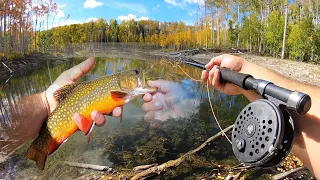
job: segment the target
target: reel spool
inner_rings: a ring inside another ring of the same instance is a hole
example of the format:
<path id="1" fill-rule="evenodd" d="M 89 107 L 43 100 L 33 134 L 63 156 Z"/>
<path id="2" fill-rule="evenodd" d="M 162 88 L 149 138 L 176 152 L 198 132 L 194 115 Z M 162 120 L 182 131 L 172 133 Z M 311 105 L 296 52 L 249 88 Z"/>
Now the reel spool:
<path id="1" fill-rule="evenodd" d="M 252 166 L 268 167 L 276 165 L 282 161 L 289 153 L 292 147 L 294 135 L 294 127 L 292 119 L 288 112 L 284 108 L 280 108 L 270 101 L 264 99 L 260 99 L 249 104 L 241 111 L 236 120 L 232 133 L 232 148 L 235 155 L 239 161 L 247 165 Z"/>

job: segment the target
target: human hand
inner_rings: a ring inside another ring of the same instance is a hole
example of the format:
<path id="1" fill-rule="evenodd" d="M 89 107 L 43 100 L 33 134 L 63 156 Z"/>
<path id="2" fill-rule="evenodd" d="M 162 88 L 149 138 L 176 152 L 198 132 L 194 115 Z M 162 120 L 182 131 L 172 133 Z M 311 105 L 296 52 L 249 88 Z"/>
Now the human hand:
<path id="1" fill-rule="evenodd" d="M 158 88 L 158 92 L 153 95 L 148 93 L 143 96 L 144 103 L 142 108 L 146 113 L 144 117 L 145 121 L 149 123 L 152 127 L 156 127 L 161 125 L 171 118 L 178 118 L 191 117 L 189 116 L 199 109 L 194 106 L 199 106 L 200 102 L 196 99 L 192 98 L 190 92 L 177 83 L 164 80 L 158 80 L 154 81 L 148 81 L 149 86 Z"/>
<path id="2" fill-rule="evenodd" d="M 234 71 L 240 72 L 243 68 L 243 66 L 248 62 L 243 59 L 243 58 L 236 56 L 226 54 L 224 55 L 218 56 L 212 59 L 211 60 L 205 67 L 210 70 L 209 72 L 205 70 L 202 73 L 202 79 L 205 83 L 208 79 L 208 83 L 212 85 L 218 90 L 226 94 L 233 95 L 235 95 L 243 93 L 243 89 L 231 83 L 221 83 L 220 79 L 221 75 L 220 72 L 219 67 L 224 67 Z"/>
<path id="3" fill-rule="evenodd" d="M 49 115 L 57 106 L 58 104 L 53 95 L 57 90 L 66 85 L 75 83 L 79 79 L 87 73 L 94 67 L 95 61 L 93 57 L 90 57 L 85 61 L 75 66 L 70 69 L 63 72 L 53 83 L 44 93 L 43 99 L 44 98 L 45 98 L 44 102 L 47 102 L 47 107 Z M 95 121 L 97 125 L 103 125 L 105 122 L 105 118 L 102 114 L 95 110 L 91 114 L 91 118 Z M 86 117 L 84 117 L 80 114 L 75 112 L 74 117 L 75 123 L 78 125 L 79 129 L 82 129 L 81 120 Z M 122 111 L 120 107 L 118 107 L 113 110 L 112 116 L 117 117 L 121 115 Z"/>

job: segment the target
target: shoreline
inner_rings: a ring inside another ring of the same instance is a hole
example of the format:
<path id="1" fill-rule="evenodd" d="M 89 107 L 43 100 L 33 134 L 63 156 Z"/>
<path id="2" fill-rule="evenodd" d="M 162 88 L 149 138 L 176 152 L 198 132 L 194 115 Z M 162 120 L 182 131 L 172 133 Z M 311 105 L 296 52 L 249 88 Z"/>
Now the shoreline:
<path id="1" fill-rule="evenodd" d="M 18 58 L 13 60 L 10 60 L 0 61 L 0 81 L 1 83 L 6 82 L 13 77 L 19 77 L 33 72 L 34 71 L 47 67 L 47 65 L 48 61 L 50 66 L 54 66 L 60 64 L 65 63 L 67 59 L 60 55 L 47 54 L 41 53 L 33 53 L 22 58 Z"/>
<path id="2" fill-rule="evenodd" d="M 8 61 L 0 61 L 0 82 L 5 82 L 12 77 L 18 77 L 32 72 L 39 69 L 47 67 L 47 62 L 50 62 L 50 67 L 67 62 L 71 57 L 87 57 L 91 56 L 98 57 L 123 58 L 147 60 L 154 59 L 164 59 L 177 61 L 184 59 L 196 61 L 202 63 L 208 63 L 211 58 L 223 54 L 231 54 L 242 57 L 248 61 L 265 67 L 274 71 L 286 77 L 300 82 L 318 86 L 320 86 L 320 66 L 308 63 L 292 61 L 286 59 L 282 60 L 277 58 L 253 55 L 245 52 L 245 50 L 225 49 L 224 48 L 218 49 L 198 49 L 175 51 L 168 49 L 162 49 L 145 46 L 139 46 L 135 44 L 103 44 L 102 46 L 99 44 L 95 44 L 89 48 L 85 48 L 81 51 L 72 51 L 72 53 L 66 53 L 62 55 L 36 53 L 26 56 L 25 58 Z M 13 71 L 14 72 L 10 72 L 9 68 Z"/>

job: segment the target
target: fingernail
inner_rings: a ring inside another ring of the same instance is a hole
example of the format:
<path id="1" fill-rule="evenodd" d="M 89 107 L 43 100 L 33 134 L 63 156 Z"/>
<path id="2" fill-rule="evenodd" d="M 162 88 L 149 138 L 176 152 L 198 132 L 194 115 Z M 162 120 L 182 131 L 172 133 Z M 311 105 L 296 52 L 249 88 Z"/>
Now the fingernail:
<path id="1" fill-rule="evenodd" d="M 157 101 L 156 100 L 155 105 L 156 107 L 160 107 L 161 106 L 161 102 Z"/>
<path id="2" fill-rule="evenodd" d="M 98 120 L 96 119 L 100 116 L 98 116 L 98 111 L 93 111 L 92 114 L 94 120 Z"/>
<path id="3" fill-rule="evenodd" d="M 81 119 L 80 120 L 80 115 L 77 113 L 75 113 L 73 117 L 75 121 L 80 121 Z"/>

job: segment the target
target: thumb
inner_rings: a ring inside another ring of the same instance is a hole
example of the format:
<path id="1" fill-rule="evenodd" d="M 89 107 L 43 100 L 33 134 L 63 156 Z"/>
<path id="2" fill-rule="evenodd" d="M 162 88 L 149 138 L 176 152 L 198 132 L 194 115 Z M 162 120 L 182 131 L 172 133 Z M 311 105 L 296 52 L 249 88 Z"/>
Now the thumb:
<path id="1" fill-rule="evenodd" d="M 150 79 L 147 83 L 149 86 L 158 88 L 161 91 L 165 93 L 167 93 L 171 91 L 177 86 L 178 86 L 178 84 L 170 81 L 164 80 L 160 80 L 150 81 Z"/>
<path id="2" fill-rule="evenodd" d="M 71 81 L 75 82 L 80 78 L 87 73 L 94 67 L 95 61 L 94 57 L 89 57 L 88 59 L 81 63 L 64 72 L 64 73 Z"/>

